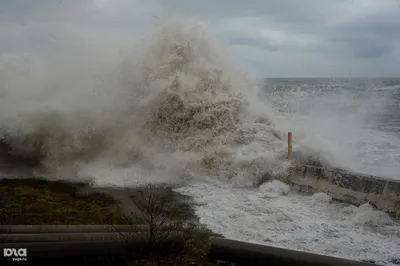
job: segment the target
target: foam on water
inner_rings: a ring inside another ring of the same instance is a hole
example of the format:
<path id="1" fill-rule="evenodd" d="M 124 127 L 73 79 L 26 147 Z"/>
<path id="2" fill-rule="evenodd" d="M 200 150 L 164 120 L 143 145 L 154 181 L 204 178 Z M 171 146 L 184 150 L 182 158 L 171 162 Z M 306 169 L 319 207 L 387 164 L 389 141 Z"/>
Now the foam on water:
<path id="1" fill-rule="evenodd" d="M 259 88 L 228 61 L 208 37 L 204 27 L 185 23 L 163 23 L 163 27 L 157 29 L 131 49 L 114 55 L 105 47 L 103 52 L 100 44 L 94 49 L 81 44 L 74 34 L 67 33 L 62 44 L 53 43 L 51 58 L 43 59 L 41 54 L 24 54 L 16 52 L 12 55 L 0 55 L 0 144 L 9 154 L 1 153 L 3 162 L 14 163 L 36 171 L 36 175 L 68 179 L 92 179 L 98 185 L 134 186 L 138 184 L 163 182 L 186 184 L 178 191 L 192 196 L 202 205 L 197 207 L 197 213 L 203 223 L 216 232 L 238 239 L 259 242 L 358 259 L 369 259 L 389 263 L 399 249 L 399 228 L 384 214 L 365 207 L 355 208 L 328 203 L 329 196 L 320 194 L 308 197 L 291 194 L 288 186 L 276 181 L 257 187 L 262 182 L 286 174 L 288 164 L 285 159 L 285 131 L 298 125 L 286 117 L 281 118 L 274 115 L 268 103 L 260 101 Z M 333 129 L 332 121 L 324 122 L 320 118 L 318 130 L 301 141 L 295 138 L 296 158 L 319 157 L 325 148 L 336 146 L 331 140 L 335 133 L 327 134 L 323 130 Z M 322 156 L 327 164 L 333 158 Z M 358 134 L 349 129 L 347 134 Z M 345 151 L 351 152 L 351 144 Z"/>
<path id="2" fill-rule="evenodd" d="M 399 260 L 400 240 L 400 226 L 385 213 L 374 210 L 372 206 L 366 204 L 359 207 L 342 205 L 337 203 L 330 203 L 331 197 L 323 193 L 318 193 L 312 196 L 302 196 L 292 192 L 286 193 L 286 185 L 273 180 L 270 184 L 264 184 L 259 190 L 241 189 L 235 189 L 226 184 L 210 182 L 193 183 L 176 191 L 194 197 L 199 204 L 196 208 L 196 213 L 200 218 L 200 222 L 206 224 L 210 229 L 227 237 L 240 240 L 288 248 L 358 260 L 372 261 L 384 265 L 398 265 L 394 263 Z M 271 191 L 275 191 L 271 197 Z"/>
<path id="3" fill-rule="evenodd" d="M 332 197 L 326 194 L 327 193 L 320 192 L 319 193 L 315 193 L 312 197 L 312 199 L 316 202 L 323 202 L 328 203 L 332 201 Z"/>
<path id="4" fill-rule="evenodd" d="M 97 66 L 99 60 L 91 53 L 85 57 L 83 67 L 74 53 L 63 46 L 60 53 L 66 64 L 56 67 L 52 61 L 45 62 L 40 68 L 28 61 L 12 61 L 12 68 L 3 61 L 4 79 L 0 88 L 4 93 L 0 108 L 0 123 L 2 143 L 9 147 L 15 160 L 22 158 L 37 159 L 39 166 L 36 170 L 44 174 L 66 178 L 70 177 L 93 178 L 100 185 L 104 182 L 125 186 L 129 180 L 134 183 L 137 175 L 167 181 L 189 176 L 208 175 L 242 186 L 252 185 L 261 181 L 284 173 L 287 166 L 283 162 L 281 156 L 284 150 L 284 140 L 268 115 L 268 108 L 257 100 L 258 87 L 234 69 L 219 56 L 218 49 L 207 37 L 202 25 L 182 26 L 176 23 L 167 23 L 146 38 L 144 42 L 125 55 L 122 61 L 110 60 L 110 68 Z M 106 180 L 97 176 L 103 170 L 116 173 Z"/>
<path id="5" fill-rule="evenodd" d="M 277 180 L 271 180 L 273 181 L 262 184 L 259 188 L 259 190 L 265 193 L 264 197 L 272 197 L 289 194 L 290 188 L 288 185 L 281 182 Z"/>

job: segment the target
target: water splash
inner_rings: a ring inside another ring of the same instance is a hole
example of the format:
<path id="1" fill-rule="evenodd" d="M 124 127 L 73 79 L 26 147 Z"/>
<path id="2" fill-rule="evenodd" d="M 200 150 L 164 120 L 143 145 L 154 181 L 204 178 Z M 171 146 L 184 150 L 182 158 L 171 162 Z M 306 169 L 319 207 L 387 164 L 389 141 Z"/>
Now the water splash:
<path id="1" fill-rule="evenodd" d="M 396 109 L 397 105 L 398 91 L 392 89 L 380 88 L 386 83 L 390 84 L 400 81 L 395 79 L 316 79 L 270 80 L 265 91 L 265 95 L 272 104 L 277 115 L 275 120 L 278 128 L 287 131 L 293 131 L 295 140 L 294 151 L 305 157 L 303 161 L 310 159 L 320 164 L 366 174 L 371 174 L 384 177 L 397 178 L 399 157 L 397 118 Z M 386 82 L 379 85 L 379 81 Z"/>
<path id="2" fill-rule="evenodd" d="M 241 186 L 251 186 L 285 173 L 287 166 L 282 159 L 285 145 L 282 134 L 276 129 L 272 120 L 267 114 L 267 107 L 256 98 L 260 89 L 240 72 L 234 69 L 220 57 L 216 56 L 217 46 L 213 44 L 202 26 L 183 26 L 173 23 L 163 26 L 124 56 L 122 63 L 115 59 L 109 63 L 110 67 L 95 67 L 99 60 L 89 52 L 82 67 L 82 59 L 77 60 L 78 66 L 69 57 L 68 64 L 55 71 L 52 62 L 48 62 L 38 68 L 26 61 L 12 61 L 12 67 L 3 61 L 1 109 L 0 123 L 2 144 L 9 149 L 8 157 L 19 162 L 25 157 L 37 163 L 36 172 L 68 178 L 73 176 L 94 178 L 99 183 L 103 182 L 124 185 L 135 180 L 138 175 L 163 181 L 196 176 L 211 176 Z M 59 53 L 74 57 L 72 52 L 63 46 Z M 98 173 L 106 169 L 109 177 L 99 177 Z M 112 168 L 117 173 L 125 172 L 124 177 L 112 175 Z"/>

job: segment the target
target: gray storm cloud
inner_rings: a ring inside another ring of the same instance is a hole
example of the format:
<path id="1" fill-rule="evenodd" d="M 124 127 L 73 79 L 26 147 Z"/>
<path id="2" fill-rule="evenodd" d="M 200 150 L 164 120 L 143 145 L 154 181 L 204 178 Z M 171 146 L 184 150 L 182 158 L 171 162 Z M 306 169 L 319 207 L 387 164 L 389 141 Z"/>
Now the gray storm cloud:
<path id="1" fill-rule="evenodd" d="M 11 53 L 15 51 L 44 50 L 51 51 L 51 44 L 43 43 L 43 36 L 54 38 L 51 31 L 56 23 L 61 27 L 71 27 L 91 31 L 91 39 L 101 40 L 97 44 L 103 40 L 105 46 L 113 40 L 117 43 L 122 43 L 144 32 L 158 22 L 156 18 L 163 18 L 177 15 L 195 20 L 203 20 L 211 30 L 229 44 L 232 52 L 246 64 L 253 68 L 254 73 L 265 76 L 398 76 L 397 66 L 400 62 L 400 38 L 398 34 L 400 22 L 398 14 L 400 10 L 400 3 L 395 0 L 376 1 L 368 0 L 339 1 L 337 0 L 323 1 L 312 0 L 300 1 L 289 0 L 285 1 L 238 1 L 185 1 L 177 0 L 165 1 L 155 0 L 151 1 L 105 0 L 81 1 L 52 1 L 48 0 L 28 1 L 17 0 L 0 2 L 0 54 Z"/>

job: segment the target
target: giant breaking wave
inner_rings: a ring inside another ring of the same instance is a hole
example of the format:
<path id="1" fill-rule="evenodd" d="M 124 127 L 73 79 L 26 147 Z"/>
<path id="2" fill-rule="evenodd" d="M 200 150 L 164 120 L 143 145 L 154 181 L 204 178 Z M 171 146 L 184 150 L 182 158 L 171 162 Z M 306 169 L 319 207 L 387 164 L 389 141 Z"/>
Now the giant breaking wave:
<path id="1" fill-rule="evenodd" d="M 99 184 L 128 185 L 142 179 L 150 181 L 169 182 L 190 178 L 212 177 L 241 186 L 256 185 L 263 181 L 286 174 L 285 151 L 286 143 L 284 134 L 276 129 L 264 102 L 260 100 L 258 93 L 259 88 L 218 56 L 217 47 L 210 42 L 201 26 L 187 27 L 172 24 L 158 29 L 156 34 L 147 39 L 141 49 L 125 56 L 121 62 L 100 64 L 95 57 L 83 53 L 59 55 L 57 68 L 53 65 L 30 66 L 26 62 L 9 59 L 6 65 L 3 57 L 0 87 L 2 93 L 0 97 L 1 159 L 4 165 L 18 165 L 33 170 L 36 175 L 69 179 L 93 179 Z"/>

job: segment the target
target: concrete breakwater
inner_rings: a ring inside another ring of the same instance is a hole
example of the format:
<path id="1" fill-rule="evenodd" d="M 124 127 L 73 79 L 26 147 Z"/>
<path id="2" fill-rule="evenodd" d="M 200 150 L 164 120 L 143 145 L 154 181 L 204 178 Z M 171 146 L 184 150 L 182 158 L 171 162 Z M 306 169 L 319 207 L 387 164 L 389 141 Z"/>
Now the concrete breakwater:
<path id="1" fill-rule="evenodd" d="M 358 205 L 368 202 L 373 204 L 379 209 L 387 212 L 394 217 L 400 219 L 400 180 L 386 179 L 374 176 L 352 173 L 344 170 L 304 165 L 302 166 L 295 166 L 291 169 L 290 173 L 283 181 L 289 184 L 303 192 L 324 192 L 330 195 L 335 199 L 353 204 Z"/>

